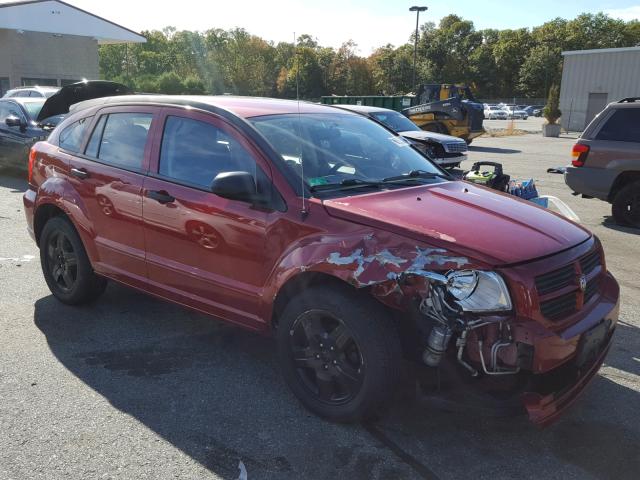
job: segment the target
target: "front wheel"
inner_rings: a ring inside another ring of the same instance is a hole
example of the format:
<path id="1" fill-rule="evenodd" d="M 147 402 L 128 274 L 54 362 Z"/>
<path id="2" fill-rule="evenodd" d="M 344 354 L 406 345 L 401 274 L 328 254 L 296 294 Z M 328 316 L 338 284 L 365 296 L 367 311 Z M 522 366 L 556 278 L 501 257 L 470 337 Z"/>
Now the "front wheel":
<path id="1" fill-rule="evenodd" d="M 635 227 L 640 229 L 640 180 L 626 185 L 616 193 L 612 205 L 612 214 L 616 222 L 620 225 Z"/>
<path id="2" fill-rule="evenodd" d="M 81 240 L 73 225 L 65 217 L 53 217 L 45 224 L 40 239 L 40 253 L 41 265 L 46 282 L 53 295 L 61 302 L 72 305 L 86 303 L 96 299 L 104 290 L 106 286 L 106 280 L 96 275 L 93 270 Z"/>
<path id="3" fill-rule="evenodd" d="M 306 408 L 324 418 L 339 422 L 355 422 L 374 416 L 391 401 L 400 376 L 401 350 L 398 335 L 392 320 L 384 310 L 383 306 L 370 299 L 346 290 L 349 286 L 343 288 L 313 287 L 291 300 L 279 321 L 277 336 L 279 362 L 288 386 Z"/>

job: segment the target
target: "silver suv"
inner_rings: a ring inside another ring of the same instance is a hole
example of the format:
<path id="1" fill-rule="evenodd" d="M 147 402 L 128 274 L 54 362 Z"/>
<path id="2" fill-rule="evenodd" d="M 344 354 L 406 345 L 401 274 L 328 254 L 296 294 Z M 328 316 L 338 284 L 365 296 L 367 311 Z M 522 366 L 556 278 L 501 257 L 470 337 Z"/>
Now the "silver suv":
<path id="1" fill-rule="evenodd" d="M 27 87 L 18 87 L 9 90 L 4 94 L 3 98 L 24 97 L 49 98 L 60 90 L 60 87 L 40 86 L 31 86 Z"/>
<path id="2" fill-rule="evenodd" d="M 573 148 L 571 165 L 567 167 L 564 178 L 567 185 L 575 192 L 589 198 L 596 198 L 612 203 L 612 215 L 618 224 L 640 228 L 640 97 L 624 99 L 608 105 L 587 127 Z"/>

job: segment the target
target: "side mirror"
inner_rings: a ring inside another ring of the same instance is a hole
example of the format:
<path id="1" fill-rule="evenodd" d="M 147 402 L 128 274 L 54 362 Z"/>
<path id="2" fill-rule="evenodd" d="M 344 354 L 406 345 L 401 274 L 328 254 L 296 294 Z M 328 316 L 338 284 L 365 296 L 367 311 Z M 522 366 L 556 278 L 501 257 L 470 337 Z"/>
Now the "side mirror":
<path id="1" fill-rule="evenodd" d="M 12 115 L 8 117 L 5 120 L 6 125 L 10 127 L 19 127 L 23 128 L 26 126 L 20 118 L 16 116 Z"/>
<path id="2" fill-rule="evenodd" d="M 211 192 L 219 196 L 224 198 L 252 203 L 257 199 L 257 192 L 255 179 L 250 173 L 242 171 L 233 171 L 231 172 L 222 172 L 215 177 L 210 188 Z"/>

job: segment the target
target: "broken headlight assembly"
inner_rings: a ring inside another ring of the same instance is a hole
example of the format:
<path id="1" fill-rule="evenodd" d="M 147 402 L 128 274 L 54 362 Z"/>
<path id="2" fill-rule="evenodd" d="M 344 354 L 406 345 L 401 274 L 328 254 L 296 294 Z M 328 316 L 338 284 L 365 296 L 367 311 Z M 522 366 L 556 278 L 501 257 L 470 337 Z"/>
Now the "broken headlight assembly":
<path id="1" fill-rule="evenodd" d="M 504 281 L 498 273 L 489 271 L 469 270 L 463 270 L 461 271 L 451 271 L 445 274 L 446 282 L 445 284 L 447 291 L 463 311 L 481 313 L 485 312 L 508 311 L 512 309 L 512 304 L 508 290 Z"/>
<path id="2" fill-rule="evenodd" d="M 423 360 L 426 365 L 434 367 L 438 366 L 453 335 L 457 335 L 456 345 L 458 350 L 457 359 L 473 376 L 477 376 L 479 372 L 462 358 L 466 347 L 468 334 L 474 330 L 485 326 L 490 323 L 481 317 L 473 317 L 465 314 L 497 312 L 512 310 L 512 302 L 504 280 L 497 272 L 474 270 L 447 271 L 444 275 L 431 273 L 430 278 L 429 296 L 424 297 L 420 305 L 421 312 L 435 322 L 432 326 L 423 355 Z M 520 369 L 503 369 L 498 366 L 497 353 L 500 349 L 510 345 L 511 339 L 507 342 L 499 340 L 491 349 L 492 357 L 488 367 L 485 363 L 482 350 L 482 342 L 478 345 L 484 373 L 491 375 L 517 373 Z M 510 326 L 507 325 L 508 334 L 510 338 Z"/>

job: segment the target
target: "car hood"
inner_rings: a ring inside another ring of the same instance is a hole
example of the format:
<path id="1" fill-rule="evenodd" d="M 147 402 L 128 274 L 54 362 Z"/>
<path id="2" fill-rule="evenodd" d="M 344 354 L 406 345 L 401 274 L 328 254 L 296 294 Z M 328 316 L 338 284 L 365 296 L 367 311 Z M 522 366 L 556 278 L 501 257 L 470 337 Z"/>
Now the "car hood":
<path id="1" fill-rule="evenodd" d="M 466 182 L 453 181 L 438 184 L 390 190 L 368 194 L 324 200 L 323 203 L 329 215 L 391 232 L 471 257 L 493 266 L 501 266 L 519 263 L 550 255 L 572 247 L 587 240 L 592 235 L 587 230 L 561 216 L 523 200 Z"/>
<path id="2" fill-rule="evenodd" d="M 47 118 L 68 113 L 70 106 L 81 101 L 110 96 L 130 94 L 134 93 L 130 88 L 120 83 L 107 81 L 85 81 L 68 85 L 61 88 L 58 92 L 47 99 L 42 108 L 36 120 L 39 122 Z"/>
<path id="3" fill-rule="evenodd" d="M 433 132 L 423 131 L 404 131 L 399 133 L 402 137 L 417 141 L 435 141 L 439 143 L 445 143 L 460 142 L 464 143 L 464 140 L 448 135 Z"/>

